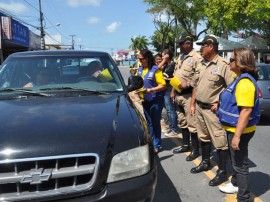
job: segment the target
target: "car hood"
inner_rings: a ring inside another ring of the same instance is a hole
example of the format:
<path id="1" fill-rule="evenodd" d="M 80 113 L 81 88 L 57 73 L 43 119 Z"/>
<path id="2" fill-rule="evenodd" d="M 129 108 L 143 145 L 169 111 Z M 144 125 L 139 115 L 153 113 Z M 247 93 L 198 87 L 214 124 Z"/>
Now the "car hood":
<path id="1" fill-rule="evenodd" d="M 1 113 L 0 118 L 0 160 L 9 159 L 13 159 L 72 154 L 87 153 L 105 154 L 108 150 L 115 152 L 119 152 L 139 145 L 139 140 L 137 130 L 130 112 L 130 110 L 135 110 L 127 102 L 125 95 L 113 95 L 95 95 L 76 97 L 49 98 L 31 97 L 27 99 L 5 100 L 0 100 L 0 109 Z"/>

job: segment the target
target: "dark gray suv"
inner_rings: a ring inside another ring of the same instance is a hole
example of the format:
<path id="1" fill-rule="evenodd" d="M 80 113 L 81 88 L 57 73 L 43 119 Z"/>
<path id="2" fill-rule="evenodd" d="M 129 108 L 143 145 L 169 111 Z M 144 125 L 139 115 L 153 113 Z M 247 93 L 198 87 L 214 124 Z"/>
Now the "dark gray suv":
<path id="1" fill-rule="evenodd" d="M 0 201 L 53 201 L 57 200 L 72 201 L 152 201 L 155 191 L 157 175 L 152 142 L 145 120 L 129 97 L 128 92 L 142 87 L 143 83 L 142 78 L 134 76 L 129 78 L 130 85 L 126 86 L 117 67 L 109 54 L 102 52 L 78 51 L 34 51 L 17 53 L 8 57 L 1 66 L 0 75 L 0 118 L 1 122 L 0 131 Z"/>
<path id="2" fill-rule="evenodd" d="M 270 118 L 270 64 L 258 63 L 256 65 L 259 70 L 258 75 L 259 73 L 259 77 L 257 82 L 260 90 L 259 92 L 260 102 L 261 114 L 264 115 L 269 116 Z"/>

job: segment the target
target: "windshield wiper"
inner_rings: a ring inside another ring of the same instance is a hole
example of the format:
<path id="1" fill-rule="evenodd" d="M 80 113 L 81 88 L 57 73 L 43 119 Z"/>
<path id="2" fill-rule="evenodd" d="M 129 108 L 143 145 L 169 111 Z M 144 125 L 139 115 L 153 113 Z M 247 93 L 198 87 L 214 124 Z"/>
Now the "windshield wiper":
<path id="1" fill-rule="evenodd" d="M 39 96 L 50 97 L 51 95 L 49 94 L 41 93 L 33 91 L 29 89 L 12 88 L 11 88 L 2 88 L 4 89 L 0 89 L 0 92 L 19 92 L 23 93 L 28 94 Z"/>
<path id="2" fill-rule="evenodd" d="M 93 93 L 100 94 L 108 95 L 110 93 L 100 91 L 87 89 L 85 88 L 69 87 L 51 87 L 49 88 L 44 88 L 40 89 L 41 91 L 44 90 L 44 91 L 47 90 L 72 90 L 85 91 Z"/>

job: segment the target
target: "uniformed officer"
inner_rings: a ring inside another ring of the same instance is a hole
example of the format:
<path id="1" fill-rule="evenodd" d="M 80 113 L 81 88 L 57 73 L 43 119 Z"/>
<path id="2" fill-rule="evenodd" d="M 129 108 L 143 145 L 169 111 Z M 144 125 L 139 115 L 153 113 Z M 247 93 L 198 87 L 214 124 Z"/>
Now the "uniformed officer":
<path id="1" fill-rule="evenodd" d="M 209 183 L 210 186 L 216 186 L 226 181 L 227 180 L 226 163 L 229 150 L 225 131 L 218 122 L 218 119 L 216 115 L 216 111 L 220 93 L 234 80 L 228 62 L 223 58 L 218 55 L 218 42 L 216 38 L 212 36 L 206 36 L 202 42 L 198 42 L 195 44 L 201 45 L 201 54 L 204 59 L 197 67 L 195 79 L 193 80 L 196 86 L 195 96 L 196 100 L 196 122 L 198 137 L 201 142 L 202 156 L 202 160 L 198 167 L 191 168 L 191 173 L 197 173 L 209 170 L 210 168 L 210 163 L 211 141 L 217 151 L 218 163 L 219 168 L 216 175 Z"/>
<path id="2" fill-rule="evenodd" d="M 186 159 L 187 161 L 191 161 L 195 159 L 199 156 L 199 145 L 196 128 L 196 121 L 195 116 L 192 116 L 189 112 L 192 92 L 193 86 L 190 84 L 193 78 L 196 68 L 198 64 L 203 58 L 198 53 L 193 50 L 193 36 L 189 34 L 183 34 L 177 42 L 178 42 L 180 46 L 181 54 L 178 59 L 174 74 L 174 78 L 171 81 L 172 86 L 174 87 L 171 92 L 171 99 L 174 99 L 179 107 L 179 111 L 178 118 L 182 132 L 183 140 L 183 146 L 173 150 L 173 153 L 179 153 L 186 152 L 190 150 L 190 136 L 191 138 L 191 151 L 190 155 Z"/>

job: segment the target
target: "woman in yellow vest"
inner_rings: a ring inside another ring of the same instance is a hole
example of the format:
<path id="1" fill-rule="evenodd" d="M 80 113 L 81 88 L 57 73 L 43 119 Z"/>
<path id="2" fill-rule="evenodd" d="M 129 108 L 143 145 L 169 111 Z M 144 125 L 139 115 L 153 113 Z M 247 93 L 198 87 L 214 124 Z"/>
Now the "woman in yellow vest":
<path id="1" fill-rule="evenodd" d="M 142 77 L 144 80 L 144 90 L 141 98 L 145 116 L 148 124 L 149 130 L 152 136 L 155 152 L 156 154 L 160 151 L 161 147 L 161 127 L 160 123 L 161 117 L 161 113 L 164 106 L 164 96 L 166 87 L 166 83 L 163 76 L 162 72 L 159 68 L 155 63 L 155 60 L 152 52 L 146 49 L 147 50 L 141 50 L 139 54 L 138 53 L 138 58 L 142 65 L 138 69 L 137 75 Z"/>
<path id="2" fill-rule="evenodd" d="M 236 48 L 233 52 L 230 59 L 230 69 L 238 76 L 233 83 L 232 83 L 224 90 L 220 96 L 220 104 L 217 114 L 222 127 L 226 130 L 231 156 L 233 169 L 231 182 L 218 188 L 223 192 L 228 193 L 237 193 L 237 202 L 248 202 L 250 198 L 249 183 L 248 181 L 249 177 L 249 173 L 248 146 L 249 142 L 254 135 L 256 129 L 256 125 L 259 121 L 260 115 L 258 88 L 256 81 L 258 78 L 254 55 L 250 49 L 242 47 L 244 48 Z"/>

